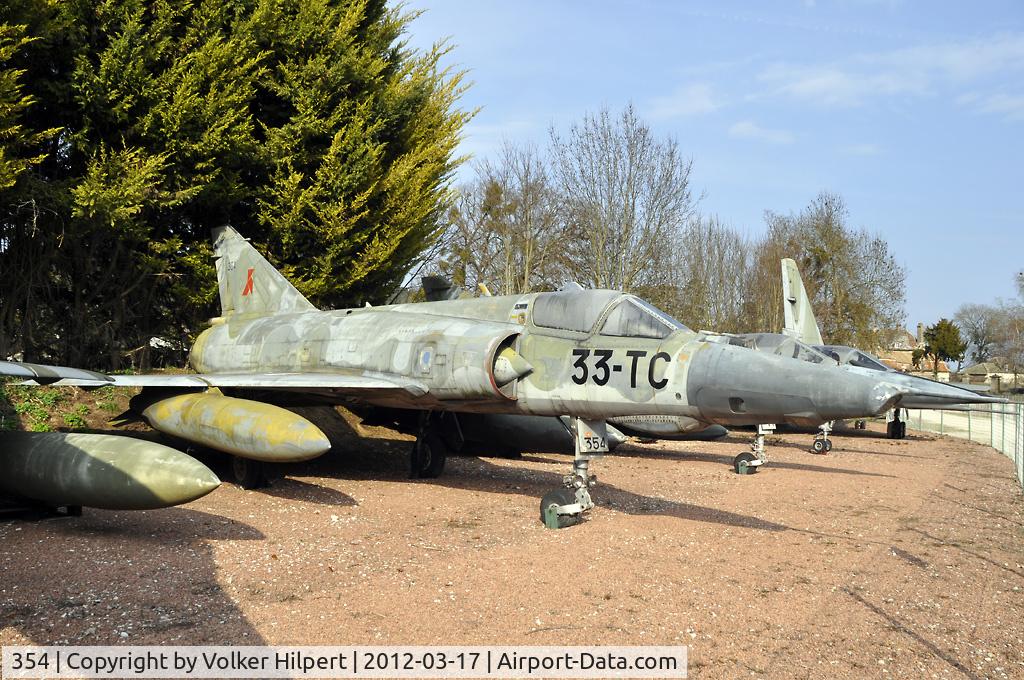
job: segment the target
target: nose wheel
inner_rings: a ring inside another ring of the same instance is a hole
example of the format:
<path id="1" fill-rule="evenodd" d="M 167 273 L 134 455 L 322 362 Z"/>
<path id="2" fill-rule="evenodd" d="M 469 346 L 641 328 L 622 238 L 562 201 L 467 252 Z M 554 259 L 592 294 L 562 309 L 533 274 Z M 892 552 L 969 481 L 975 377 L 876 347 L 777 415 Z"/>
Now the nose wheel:
<path id="1" fill-rule="evenodd" d="M 811 446 L 811 452 L 817 454 L 823 455 L 829 453 L 832 449 L 832 443 L 829 437 L 833 427 L 834 421 L 830 421 L 821 425 L 819 433 L 816 434 Z"/>
<path id="2" fill-rule="evenodd" d="M 733 462 L 734 470 L 737 474 L 755 474 L 767 461 L 764 442 L 765 436 L 775 430 L 775 424 L 758 424 L 754 440 L 751 445 L 751 451 L 739 454 L 735 457 Z"/>
<path id="3" fill-rule="evenodd" d="M 572 472 L 563 478 L 563 487 L 549 492 L 542 497 L 540 505 L 540 520 L 546 527 L 554 529 L 568 527 L 583 521 L 585 513 L 595 506 L 589 492 L 596 484 L 597 478 L 589 472 L 589 460 L 599 457 L 608 451 L 606 426 L 604 421 L 588 421 L 578 418 L 573 418 L 571 427 L 574 431 L 575 453 Z"/>

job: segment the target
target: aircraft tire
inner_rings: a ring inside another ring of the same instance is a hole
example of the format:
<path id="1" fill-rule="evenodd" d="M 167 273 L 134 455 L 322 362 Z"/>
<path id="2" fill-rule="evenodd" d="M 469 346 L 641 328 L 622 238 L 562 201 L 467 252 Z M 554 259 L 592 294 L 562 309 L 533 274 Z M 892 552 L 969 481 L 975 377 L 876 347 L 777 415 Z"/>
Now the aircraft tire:
<path id="1" fill-rule="evenodd" d="M 448 448 L 439 435 L 433 432 L 428 432 L 416 440 L 414 445 L 417 449 L 414 453 L 414 459 L 416 463 L 416 477 L 424 479 L 431 479 L 439 477 L 443 472 L 446 461 Z"/>
<path id="2" fill-rule="evenodd" d="M 900 421 L 899 425 L 898 439 L 905 439 L 907 435 L 907 425 L 905 421 Z"/>
<path id="3" fill-rule="evenodd" d="M 749 464 L 758 459 L 753 453 L 748 452 L 744 452 L 739 454 L 735 457 L 733 462 L 734 470 L 737 474 L 755 474 L 759 470 L 758 466 L 751 466 Z"/>
<path id="4" fill-rule="evenodd" d="M 576 497 L 575 492 L 567 488 L 559 488 L 551 491 L 544 495 L 540 503 L 540 519 L 542 523 L 546 523 L 546 511 L 551 505 L 560 506 L 576 503 Z M 558 515 L 558 528 L 563 528 L 578 523 L 578 516 L 568 515 Z"/>
<path id="5" fill-rule="evenodd" d="M 825 453 L 828 453 L 832 451 L 833 445 L 831 441 L 832 440 L 824 440 L 824 443 Z"/>
<path id="6" fill-rule="evenodd" d="M 811 451 L 815 454 L 823 454 L 827 452 L 827 447 L 825 441 L 820 439 L 815 439 L 812 443 L 812 447 Z"/>
<path id="7" fill-rule="evenodd" d="M 262 462 L 245 458 L 238 456 L 232 456 L 231 465 L 231 470 L 235 483 L 240 487 L 247 490 L 262 488 L 269 486 L 265 468 Z"/>

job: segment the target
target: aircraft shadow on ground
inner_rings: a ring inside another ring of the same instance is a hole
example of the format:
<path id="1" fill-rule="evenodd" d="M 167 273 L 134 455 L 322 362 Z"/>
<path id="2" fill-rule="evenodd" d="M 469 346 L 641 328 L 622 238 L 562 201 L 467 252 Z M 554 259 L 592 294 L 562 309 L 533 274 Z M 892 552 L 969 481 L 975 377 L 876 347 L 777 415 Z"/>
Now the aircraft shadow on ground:
<path id="1" fill-rule="evenodd" d="M 642 448 L 631 445 L 624 445 L 630 448 L 619 447 L 611 456 L 629 455 L 631 457 L 685 462 L 689 460 L 711 462 L 721 464 L 731 469 L 733 465 L 734 454 L 718 454 L 705 451 L 666 451 L 650 448 Z M 767 467 L 814 472 L 879 477 L 894 477 L 894 475 L 866 472 L 839 467 L 778 461 L 771 458 L 771 449 L 769 445 Z M 836 459 L 836 453 L 828 456 L 817 456 L 821 460 L 832 460 Z"/>
<path id="2" fill-rule="evenodd" d="M 790 527 L 756 517 L 632 492 L 608 483 L 602 478 L 591 492 L 599 507 L 608 507 L 632 515 L 658 515 L 731 526 L 772 531 L 787 531 Z M 481 459 L 478 463 L 485 471 L 483 476 L 466 474 L 461 471 L 431 481 L 453 488 L 468 490 L 535 496 L 538 500 L 547 492 L 562 486 L 562 478 L 569 469 L 569 456 L 562 456 L 564 462 L 558 461 L 561 469 L 557 472 L 551 472 L 507 466 L 499 466 Z"/>
<path id="3" fill-rule="evenodd" d="M 545 493 L 562 486 L 562 477 L 570 470 L 571 457 L 564 455 L 524 456 L 523 460 L 534 460 L 558 466 L 558 471 L 540 471 L 531 468 L 497 465 L 483 458 L 469 457 L 450 457 L 447 471 L 435 480 L 409 480 L 408 455 L 410 442 L 398 440 L 371 439 L 363 441 L 357 448 L 342 452 L 336 449 L 316 460 L 290 467 L 289 475 L 306 474 L 334 478 L 404 481 L 413 484 L 439 484 L 450 488 L 535 497 L 538 502 Z M 634 515 L 660 515 L 746 528 L 783 531 L 790 527 L 755 517 L 636 493 L 608 484 L 602 479 L 593 492 L 598 505 Z"/>
<path id="4" fill-rule="evenodd" d="M 911 528 L 908 530 L 916 533 L 929 540 L 936 546 L 941 547 L 952 547 L 970 556 L 987 563 L 997 568 L 1024 579 L 1024 573 L 1005 564 L 996 561 L 986 556 L 965 547 L 959 541 L 943 539 L 925 531 L 917 528 Z"/>
<path id="5" fill-rule="evenodd" d="M 350 496 L 334 489 L 288 477 L 271 474 L 271 485 L 259 490 L 262 494 L 286 500 L 292 500 L 328 506 L 338 506 L 349 507 L 356 506 L 357 502 Z M 288 475 L 287 466 L 281 472 Z"/>
<path id="6" fill-rule="evenodd" d="M 0 534 L 5 560 L 5 592 L 0 597 L 0 622 L 37 644 L 265 644 L 264 639 L 217 580 L 218 569 L 212 542 L 263 540 L 263 533 L 244 523 L 181 507 L 146 512 L 111 512 L 86 509 L 81 517 L 56 519 L 28 524 L 20 522 L 5 523 Z"/>

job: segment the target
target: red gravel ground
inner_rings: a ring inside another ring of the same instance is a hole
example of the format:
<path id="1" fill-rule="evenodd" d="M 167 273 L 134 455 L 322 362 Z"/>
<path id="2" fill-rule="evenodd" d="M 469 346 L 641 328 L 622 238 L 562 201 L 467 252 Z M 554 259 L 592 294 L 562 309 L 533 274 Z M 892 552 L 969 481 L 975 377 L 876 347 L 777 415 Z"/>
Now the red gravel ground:
<path id="1" fill-rule="evenodd" d="M 691 678 L 785 677 L 1023 678 L 1024 667 L 1024 506 L 1008 460 L 985 446 L 913 433 L 906 441 L 840 434 L 829 457 L 807 454 L 810 435 L 786 435 L 769 439 L 771 463 L 754 476 L 738 476 L 731 471 L 731 458 L 747 447 L 747 434 L 722 441 L 628 445 L 598 463 L 597 507 L 586 524 L 559 531 L 546 530 L 538 521 L 539 499 L 570 467 L 564 455 L 528 455 L 519 460 L 462 458 L 452 460 L 443 479 L 413 482 L 404 478 L 406 442 L 348 442 L 347 451 L 293 469 L 270 490 L 244 491 L 229 484 L 186 507 L 139 513 L 86 510 L 83 518 L 0 522 L 0 644 L 203 644 L 688 644 Z"/>

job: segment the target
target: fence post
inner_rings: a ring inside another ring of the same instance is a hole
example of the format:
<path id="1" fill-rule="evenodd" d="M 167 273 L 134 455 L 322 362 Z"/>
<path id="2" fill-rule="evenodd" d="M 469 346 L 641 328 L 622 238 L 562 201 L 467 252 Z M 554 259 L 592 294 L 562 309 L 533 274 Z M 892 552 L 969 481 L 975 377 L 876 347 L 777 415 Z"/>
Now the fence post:
<path id="1" fill-rule="evenodd" d="M 1024 490 L 1024 475 L 1021 468 L 1021 445 L 1024 444 L 1024 439 L 1022 439 L 1021 425 L 1022 411 L 1022 404 L 1015 404 L 1015 420 L 1014 449 L 1015 471 L 1019 482 Z"/>
<path id="2" fill-rule="evenodd" d="M 989 406 L 990 414 L 990 446 L 994 448 L 994 411 L 993 406 L 990 402 Z"/>
<path id="3" fill-rule="evenodd" d="M 1017 408 L 1017 422 L 1018 446 L 1016 447 L 1018 462 L 1017 475 L 1023 491 L 1024 491 L 1024 464 L 1024 435 L 1021 431 L 1022 418 L 1024 418 L 1024 405 L 1018 403 Z"/>
<path id="4" fill-rule="evenodd" d="M 1022 478 L 1020 461 L 1021 451 L 1021 417 L 1022 413 L 1020 404 L 1014 404 L 1015 425 L 1014 430 L 1014 454 L 1015 472 L 1019 483 L 1024 484 Z"/>
<path id="5" fill-rule="evenodd" d="M 940 416 L 939 431 L 940 435 L 944 434 L 944 410 L 939 410 Z"/>
<path id="6" fill-rule="evenodd" d="M 973 441 L 972 435 L 971 420 L 971 415 L 972 411 L 969 406 L 967 411 L 968 429 L 968 440 Z"/>

